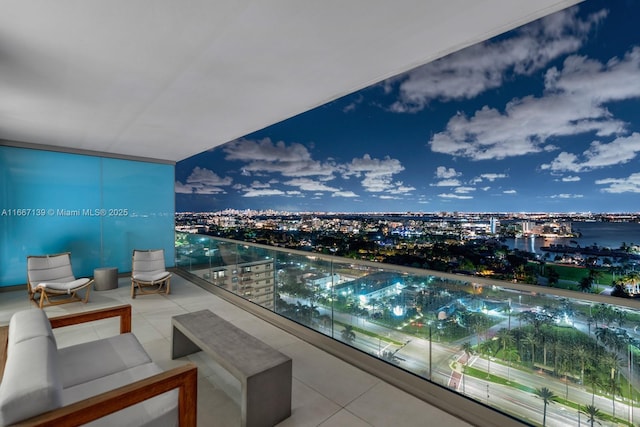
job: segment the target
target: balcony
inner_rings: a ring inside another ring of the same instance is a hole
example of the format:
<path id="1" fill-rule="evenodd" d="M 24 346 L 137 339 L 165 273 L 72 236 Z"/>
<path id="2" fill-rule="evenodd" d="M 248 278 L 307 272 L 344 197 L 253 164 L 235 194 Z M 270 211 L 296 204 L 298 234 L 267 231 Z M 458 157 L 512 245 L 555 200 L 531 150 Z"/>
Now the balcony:
<path id="1" fill-rule="evenodd" d="M 92 293 L 89 305 L 74 304 L 45 308 L 50 316 L 127 303 L 133 307 L 133 330 L 154 360 L 167 369 L 183 362 L 170 360 L 170 317 L 207 308 L 294 359 L 292 416 L 279 425 L 352 426 L 424 425 L 425 421 L 444 426 L 542 425 L 543 401 L 535 392 L 545 387 L 557 397 L 547 405 L 546 426 L 589 424 L 588 405 L 600 410 L 596 420 L 602 425 L 632 425 L 640 418 L 638 353 L 640 313 L 638 301 L 498 281 L 340 258 L 203 236 L 178 234 L 176 241 L 177 267 L 169 296 L 151 295 L 130 299 L 129 279 L 121 276 L 118 289 Z M 239 425 L 239 384 L 200 352 L 186 358 L 199 366 L 198 421 L 203 427 Z M 56 332 L 59 345 L 69 345 L 117 333 L 117 325 L 107 320 L 91 326 L 75 327 Z M 0 324 L 6 324 L 14 311 L 31 307 L 22 289 L 0 294 Z M 251 284 L 260 282 L 260 295 L 247 294 L 231 279 L 240 273 L 260 275 Z"/>
<path id="2" fill-rule="evenodd" d="M 239 385 L 201 352 L 180 360 L 171 360 L 171 316 L 208 308 L 253 335 L 273 346 L 293 359 L 293 389 L 292 416 L 278 425 L 283 426 L 366 426 L 421 425 L 426 418 L 441 426 L 467 426 L 468 424 L 345 362 L 282 330 L 213 294 L 179 275 L 173 275 L 170 296 L 147 295 L 131 300 L 129 277 L 120 277 L 118 290 L 92 291 L 89 304 L 76 303 L 45 308 L 47 315 L 53 316 L 123 304 L 131 304 L 133 312 L 133 331 L 153 359 L 162 367 L 169 368 L 183 363 L 188 359 L 198 365 L 198 425 L 227 427 L 240 425 Z M 56 339 L 60 347 L 116 334 L 118 330 L 118 319 L 109 319 L 87 326 L 69 327 L 56 330 Z M 7 324 L 11 315 L 17 310 L 37 308 L 27 300 L 26 289 L 0 293 L 0 324 Z"/>
<path id="3" fill-rule="evenodd" d="M 640 416 L 640 364 L 639 301 L 501 281 L 362 261 L 197 235 L 178 234 L 176 241 L 177 266 L 189 272 L 195 282 L 239 306 L 412 395 L 475 425 L 511 425 L 526 424 L 556 426 L 576 425 L 598 421 L 602 425 L 633 425 Z M 204 278 L 222 267 L 235 271 L 262 269 L 272 275 L 273 291 L 263 302 L 208 283 Z M 546 404 L 543 395 L 550 392 Z"/>

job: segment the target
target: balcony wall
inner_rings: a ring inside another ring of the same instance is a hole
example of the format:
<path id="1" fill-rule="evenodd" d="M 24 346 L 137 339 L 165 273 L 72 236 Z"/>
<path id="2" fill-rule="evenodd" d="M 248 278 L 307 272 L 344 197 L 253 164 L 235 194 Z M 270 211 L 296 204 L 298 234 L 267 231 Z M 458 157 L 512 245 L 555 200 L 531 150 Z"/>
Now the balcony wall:
<path id="1" fill-rule="evenodd" d="M 92 276 L 94 267 L 116 267 L 122 272 L 131 271 L 131 255 L 134 248 L 165 248 L 167 266 L 173 266 L 174 232 L 174 165 L 106 157 L 97 155 L 67 153 L 20 147 L 0 145 L 0 287 L 26 283 L 26 256 L 70 251 L 72 255 L 72 264 L 76 275 Z"/>
<path id="2" fill-rule="evenodd" d="M 486 279 L 361 261 L 196 235 L 178 233 L 176 240 L 176 266 L 211 284 L 221 292 L 243 298 L 249 310 L 266 311 L 291 320 L 307 339 L 410 392 L 435 406 L 460 416 L 475 425 L 496 425 L 486 410 L 501 418 L 501 425 L 508 423 L 543 424 L 543 399 L 538 395 L 546 389 L 553 393 L 553 403 L 547 405 L 547 425 L 576 425 L 589 419 L 589 404 L 600 411 L 598 421 L 603 425 L 631 425 L 640 418 L 639 386 L 640 310 L 638 301 Z M 312 334 L 324 337 L 316 340 Z"/>

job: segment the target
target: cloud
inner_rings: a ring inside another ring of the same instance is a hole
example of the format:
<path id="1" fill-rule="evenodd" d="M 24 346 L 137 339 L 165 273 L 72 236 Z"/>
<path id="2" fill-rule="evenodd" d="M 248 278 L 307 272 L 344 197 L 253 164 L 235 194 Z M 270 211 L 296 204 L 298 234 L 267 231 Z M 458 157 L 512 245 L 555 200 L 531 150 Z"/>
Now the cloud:
<path id="1" fill-rule="evenodd" d="M 347 178 L 351 176 L 362 177 L 361 183 L 365 191 L 370 192 L 382 192 L 390 190 L 397 189 L 398 183 L 393 183 L 393 175 L 400 173 L 405 169 L 402 165 L 399 160 L 390 158 L 389 155 L 382 159 L 371 158 L 370 154 L 366 154 L 361 158 L 355 158 L 349 163 L 345 165 L 342 171 L 343 177 Z"/>
<path id="2" fill-rule="evenodd" d="M 576 182 L 581 181 L 581 178 L 578 176 L 565 176 L 567 177 L 562 177 L 561 181 L 564 182 Z"/>
<path id="3" fill-rule="evenodd" d="M 475 187 L 459 186 L 461 187 L 457 187 L 454 191 L 458 194 L 466 194 L 477 190 L 476 189 Z"/>
<path id="4" fill-rule="evenodd" d="M 332 197 L 339 197 L 352 198 L 359 197 L 357 194 L 351 191 L 337 191 L 332 194 Z"/>
<path id="5" fill-rule="evenodd" d="M 486 174 L 482 174 L 479 176 L 483 179 L 485 179 L 492 182 L 496 180 L 497 179 L 501 179 L 509 177 L 505 174 L 492 173 L 488 173 Z"/>
<path id="6" fill-rule="evenodd" d="M 500 159 L 540 152 L 548 148 L 547 139 L 589 133 L 602 137 L 623 135 L 626 131 L 626 123 L 616 119 L 604 105 L 608 102 L 640 97 L 640 47 L 635 47 L 621 59 L 613 58 L 605 64 L 583 57 L 571 56 L 566 59 L 562 71 L 555 68 L 548 70 L 545 77 L 545 91 L 542 97 L 529 96 L 510 101 L 502 112 L 496 109 L 485 106 L 469 117 L 461 113 L 450 118 L 445 130 L 434 135 L 428 144 L 434 152 L 477 160 Z M 613 163 L 598 146 L 593 146 L 588 154 L 590 158 L 586 168 Z M 542 166 L 547 169 L 576 171 L 568 167 L 579 162 L 565 153 L 557 162 Z M 616 152 L 612 157 L 620 157 Z"/>
<path id="7" fill-rule="evenodd" d="M 445 179 L 447 180 L 442 180 L 430 185 L 430 186 L 443 187 L 456 187 L 461 185 L 460 181 L 456 179 Z"/>
<path id="8" fill-rule="evenodd" d="M 472 179 L 470 183 L 475 184 L 482 182 L 486 180 L 492 182 L 498 179 L 508 178 L 508 175 L 500 173 L 486 173 Z"/>
<path id="9" fill-rule="evenodd" d="M 412 186 L 407 186 L 402 182 L 398 182 L 394 183 L 394 185 L 396 187 L 388 189 L 387 192 L 405 194 L 409 193 L 415 190 L 416 190 L 416 188 Z"/>
<path id="10" fill-rule="evenodd" d="M 257 181 L 253 181 L 249 186 L 241 184 L 237 184 L 232 187 L 236 190 L 244 192 L 243 197 L 254 197 L 277 196 L 284 196 L 289 197 L 296 196 L 305 197 L 303 192 L 296 190 L 287 190 L 285 191 L 278 189 L 271 188 L 272 179 L 269 183 L 264 183 Z"/>
<path id="11" fill-rule="evenodd" d="M 606 185 L 609 186 L 600 190 L 607 193 L 621 194 L 619 193 L 640 193 L 640 173 L 632 173 L 629 177 L 625 178 L 609 178 L 597 180 L 596 179 L 595 184 L 600 185 Z"/>
<path id="12" fill-rule="evenodd" d="M 504 189 L 503 194 L 517 194 L 517 191 L 513 189 L 509 189 L 511 190 L 505 190 Z"/>
<path id="13" fill-rule="evenodd" d="M 245 197 L 261 197 L 268 196 L 285 195 L 286 193 L 280 190 L 274 189 L 250 189 L 242 196 Z"/>
<path id="14" fill-rule="evenodd" d="M 270 188 L 272 184 L 268 183 L 262 183 L 258 181 L 253 181 L 250 185 L 251 188 L 255 189 L 266 188 Z"/>
<path id="15" fill-rule="evenodd" d="M 394 176 L 404 170 L 400 161 L 387 156 L 383 159 L 372 158 L 368 153 L 361 158 L 354 158 L 350 163 L 338 164 L 333 159 L 323 162 L 314 160 L 307 148 L 300 144 L 295 143 L 287 145 L 282 141 L 274 143 L 268 138 L 258 140 L 240 139 L 225 145 L 223 149 L 226 155 L 225 159 L 231 161 L 241 161 L 246 163 L 242 168 L 246 173 L 256 175 L 270 173 L 278 173 L 291 179 L 282 183 L 287 185 L 299 187 L 303 191 L 340 193 L 344 197 L 353 197 L 355 193 L 331 186 L 324 183 L 335 179 L 337 173 L 347 180 L 352 177 L 361 178 L 361 184 L 366 192 L 389 192 L 405 194 L 416 189 L 393 180 Z"/>
<path id="16" fill-rule="evenodd" d="M 452 199 L 461 199 L 459 200 L 473 199 L 473 196 L 463 195 L 456 194 L 450 193 L 442 193 L 438 195 L 438 197 Z"/>
<path id="17" fill-rule="evenodd" d="M 343 108 L 343 113 L 348 113 L 356 110 L 357 106 L 361 104 L 365 98 L 361 95 L 360 95 L 350 103 Z"/>
<path id="18" fill-rule="evenodd" d="M 635 132 L 627 137 L 619 137 L 609 143 L 602 143 L 598 141 L 592 142 L 590 146 L 580 157 L 576 154 L 565 152 L 561 152 L 551 163 L 541 165 L 541 169 L 556 172 L 583 172 L 605 167 L 623 164 L 627 163 L 636 158 L 640 150 L 640 133 Z"/>
<path id="19" fill-rule="evenodd" d="M 601 11 L 591 15 L 583 21 L 576 17 L 579 8 L 571 8 L 564 11 L 556 13 L 523 27 L 516 31 L 514 36 L 500 41 L 490 41 L 475 45 L 413 70 L 399 77 L 385 83 L 385 91 L 389 90 L 393 83 L 399 81 L 399 98 L 389 109 L 394 112 L 403 113 L 417 112 L 423 109 L 432 101 L 438 99 L 444 101 L 470 99 L 490 89 L 500 87 L 505 80 L 520 75 L 530 75 L 546 66 L 549 62 L 561 56 L 575 52 L 582 46 L 590 31 L 607 16 L 607 11 Z"/>
<path id="20" fill-rule="evenodd" d="M 447 179 L 459 176 L 461 175 L 461 173 L 456 171 L 454 168 L 447 168 L 444 166 L 439 166 L 436 170 L 435 176 L 439 179 Z"/>
<path id="21" fill-rule="evenodd" d="M 194 188 L 194 186 L 184 184 L 179 181 L 176 181 L 174 186 L 175 190 L 175 193 L 186 194 L 191 194 L 195 193 Z"/>
<path id="22" fill-rule="evenodd" d="M 332 176 L 336 171 L 336 165 L 330 162 L 324 163 L 313 160 L 307 148 L 298 143 L 286 144 L 282 141 L 273 143 L 269 137 L 258 141 L 246 139 L 241 139 L 225 144 L 223 150 L 226 154 L 225 159 L 231 161 L 241 161 L 247 163 L 242 168 L 243 174 L 262 173 L 279 173 L 285 176 L 292 177 L 315 176 Z"/>
<path id="23" fill-rule="evenodd" d="M 187 179 L 185 184 L 179 181 L 176 181 L 175 186 L 175 192 L 183 194 L 217 194 L 227 192 L 222 187 L 232 185 L 233 179 L 229 177 L 222 178 L 212 171 L 208 169 L 199 167 L 195 167 Z"/>
<path id="24" fill-rule="evenodd" d="M 283 184 L 291 186 L 299 187 L 300 190 L 318 192 L 318 191 L 325 192 L 336 192 L 340 189 L 333 187 L 327 186 L 326 184 L 306 178 L 297 178 L 287 181 L 283 182 Z"/>
<path id="25" fill-rule="evenodd" d="M 562 194 L 551 195 L 550 198 L 553 199 L 559 198 L 562 199 L 570 199 L 581 198 L 585 197 L 581 194 L 574 194 L 560 193 Z"/>

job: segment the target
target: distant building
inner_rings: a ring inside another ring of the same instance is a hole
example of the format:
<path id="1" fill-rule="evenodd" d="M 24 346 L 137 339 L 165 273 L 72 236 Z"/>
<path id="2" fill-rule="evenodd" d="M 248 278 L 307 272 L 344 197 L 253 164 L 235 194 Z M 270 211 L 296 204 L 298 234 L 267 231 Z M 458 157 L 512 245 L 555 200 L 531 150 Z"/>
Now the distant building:
<path id="1" fill-rule="evenodd" d="M 492 234 L 496 234 L 499 224 L 499 219 L 498 221 L 495 217 L 491 217 L 490 220 L 490 233 Z"/>
<path id="2" fill-rule="evenodd" d="M 228 290 L 266 308 L 273 309 L 274 305 L 274 286 L 275 282 L 274 273 L 274 265 L 273 260 L 259 260 L 261 261 L 245 262 L 215 267 L 213 267 L 203 274 L 204 278 L 215 285 Z"/>
<path id="3" fill-rule="evenodd" d="M 366 304 L 369 300 L 388 297 L 401 294 L 404 287 L 404 279 L 400 274 L 388 272 L 379 272 L 362 277 L 342 284 L 335 287 L 335 293 L 339 296 L 352 296 L 358 298 L 362 303 Z"/>
<path id="4" fill-rule="evenodd" d="M 251 252 L 239 253 L 236 246 L 224 244 L 217 247 L 220 257 L 216 260 L 223 265 L 212 266 L 205 270 L 194 272 L 215 285 L 228 290 L 266 308 L 273 309 L 275 298 L 275 276 L 273 259 L 255 255 Z"/>
<path id="5" fill-rule="evenodd" d="M 532 221 L 523 221 L 521 224 L 521 234 L 525 237 L 533 236 L 550 237 L 573 237 L 572 227 L 571 222 L 545 222 L 540 224 Z"/>
<path id="6" fill-rule="evenodd" d="M 315 275 L 306 279 L 306 282 L 309 287 L 316 289 L 322 289 L 324 290 L 329 289 L 333 286 L 338 285 L 341 281 L 341 275 L 333 273 L 333 275 L 329 274 Z"/>
<path id="7" fill-rule="evenodd" d="M 624 286 L 625 291 L 630 295 L 633 296 L 640 294 L 640 282 L 632 282 L 628 283 L 625 283 Z"/>

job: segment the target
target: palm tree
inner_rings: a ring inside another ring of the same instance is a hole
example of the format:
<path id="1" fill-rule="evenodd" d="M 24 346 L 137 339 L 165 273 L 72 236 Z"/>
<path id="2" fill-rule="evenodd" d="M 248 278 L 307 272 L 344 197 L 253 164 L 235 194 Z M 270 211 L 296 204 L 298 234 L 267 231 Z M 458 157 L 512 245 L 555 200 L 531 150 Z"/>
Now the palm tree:
<path id="1" fill-rule="evenodd" d="M 627 319 L 627 313 L 626 311 L 616 308 L 615 307 L 614 312 L 616 319 L 616 321 L 619 327 L 622 328 Z"/>
<path id="2" fill-rule="evenodd" d="M 469 341 L 467 341 L 462 344 L 461 349 L 466 354 L 467 358 L 467 363 L 469 358 L 469 357 L 475 353 L 475 352 L 472 345 Z"/>
<path id="3" fill-rule="evenodd" d="M 503 328 L 498 331 L 496 335 L 500 344 L 502 348 L 503 355 L 502 356 L 503 359 L 506 360 L 506 356 L 507 348 L 509 348 L 514 344 L 514 339 L 511 333 L 508 329 Z"/>
<path id="4" fill-rule="evenodd" d="M 597 408 L 592 404 L 593 405 L 586 405 L 580 409 L 580 411 L 588 416 L 588 421 L 590 422 L 590 426 L 592 427 L 594 426 L 594 422 L 598 422 L 598 424 L 602 424 L 594 419 L 597 417 L 598 419 L 601 415 L 600 410 Z"/>
<path id="5" fill-rule="evenodd" d="M 518 350 L 512 347 L 510 347 L 505 350 L 504 355 L 506 359 L 508 362 L 508 379 L 506 380 L 510 381 L 510 370 L 512 363 L 513 360 L 519 361 L 518 354 L 519 356 Z"/>
<path id="6" fill-rule="evenodd" d="M 551 390 L 546 387 L 542 387 L 535 390 L 536 396 L 542 399 L 544 403 L 543 420 L 543 427 L 546 426 L 546 417 L 547 405 L 550 403 L 554 403 L 554 399 L 557 397 Z"/>
<path id="7" fill-rule="evenodd" d="M 463 365 L 463 374 L 462 378 L 463 394 L 465 393 L 465 369 L 470 360 L 470 356 L 474 354 L 474 350 L 472 344 L 468 341 L 467 341 L 462 344 L 461 348 L 464 352 L 466 356 L 465 362 Z"/>
<path id="8" fill-rule="evenodd" d="M 610 370 L 610 373 L 608 385 L 612 400 L 612 413 L 615 418 L 615 399 L 616 393 L 620 393 L 619 376 L 618 376 L 621 364 L 621 360 L 617 355 L 613 353 L 609 353 L 604 357 L 603 363 L 606 368 Z"/>
<path id="9" fill-rule="evenodd" d="M 490 378 L 491 357 L 494 353 L 494 343 L 493 339 L 488 341 L 484 341 L 479 345 L 479 349 L 482 354 L 487 355 L 488 366 L 487 373 L 487 378 Z"/>
<path id="10" fill-rule="evenodd" d="M 605 348 L 614 348 L 617 340 L 615 333 L 609 328 L 597 328 L 595 332 L 596 337 Z"/>
<path id="11" fill-rule="evenodd" d="M 585 276 L 579 281 L 578 285 L 579 289 L 583 292 L 590 292 L 591 289 L 593 284 L 593 278 L 589 276 Z"/>
<path id="12" fill-rule="evenodd" d="M 592 280 L 592 284 L 595 283 L 597 283 L 597 279 L 601 277 L 602 275 L 603 274 L 599 271 L 592 268 L 590 268 L 589 271 L 589 276 L 591 279 Z"/>
<path id="13" fill-rule="evenodd" d="M 593 313 L 595 317 L 601 321 L 601 323 L 605 323 L 608 326 L 615 319 L 615 315 L 612 308 L 609 304 L 601 303 L 596 305 L 593 309 L 594 313 Z M 597 323 L 596 326 L 597 328 Z"/>
<path id="14" fill-rule="evenodd" d="M 353 330 L 353 326 L 351 325 L 345 325 L 343 330 L 341 334 L 342 340 L 343 341 L 349 344 L 351 344 L 355 341 L 356 337 L 356 335 L 354 331 Z"/>
<path id="15" fill-rule="evenodd" d="M 518 319 L 522 322 L 523 321 L 530 323 L 533 323 L 534 319 L 535 319 L 536 315 L 534 312 L 530 311 L 522 311 L 517 314 Z"/>
<path id="16" fill-rule="evenodd" d="M 331 325 L 332 321 L 332 317 L 327 314 L 323 314 L 318 317 L 318 319 L 319 325 L 324 328 L 328 328 Z"/>
<path id="17" fill-rule="evenodd" d="M 594 404 L 595 398 L 595 394 L 596 388 L 602 385 L 600 377 L 599 372 L 596 366 L 590 366 L 587 370 L 587 374 L 586 381 L 591 385 L 592 389 L 592 405 Z"/>
<path id="18" fill-rule="evenodd" d="M 585 361 L 589 355 L 589 353 L 586 348 L 582 345 L 578 345 L 578 346 L 573 348 L 574 355 L 580 360 L 581 374 L 580 379 L 582 385 L 584 382 Z"/>
<path id="19" fill-rule="evenodd" d="M 508 318 L 508 330 L 511 330 L 511 317 L 513 310 L 510 304 L 502 308 L 502 312 L 507 314 Z"/>
<path id="20" fill-rule="evenodd" d="M 547 327 L 540 328 L 539 336 L 542 342 L 543 352 L 543 363 L 546 367 L 547 363 L 547 351 L 550 345 L 554 344 L 556 338 L 551 329 Z"/>
<path id="21" fill-rule="evenodd" d="M 529 330 L 526 334 L 524 339 L 525 343 L 531 346 L 531 359 L 532 367 L 534 366 L 535 362 L 535 346 L 537 341 L 536 338 L 535 333 Z"/>

